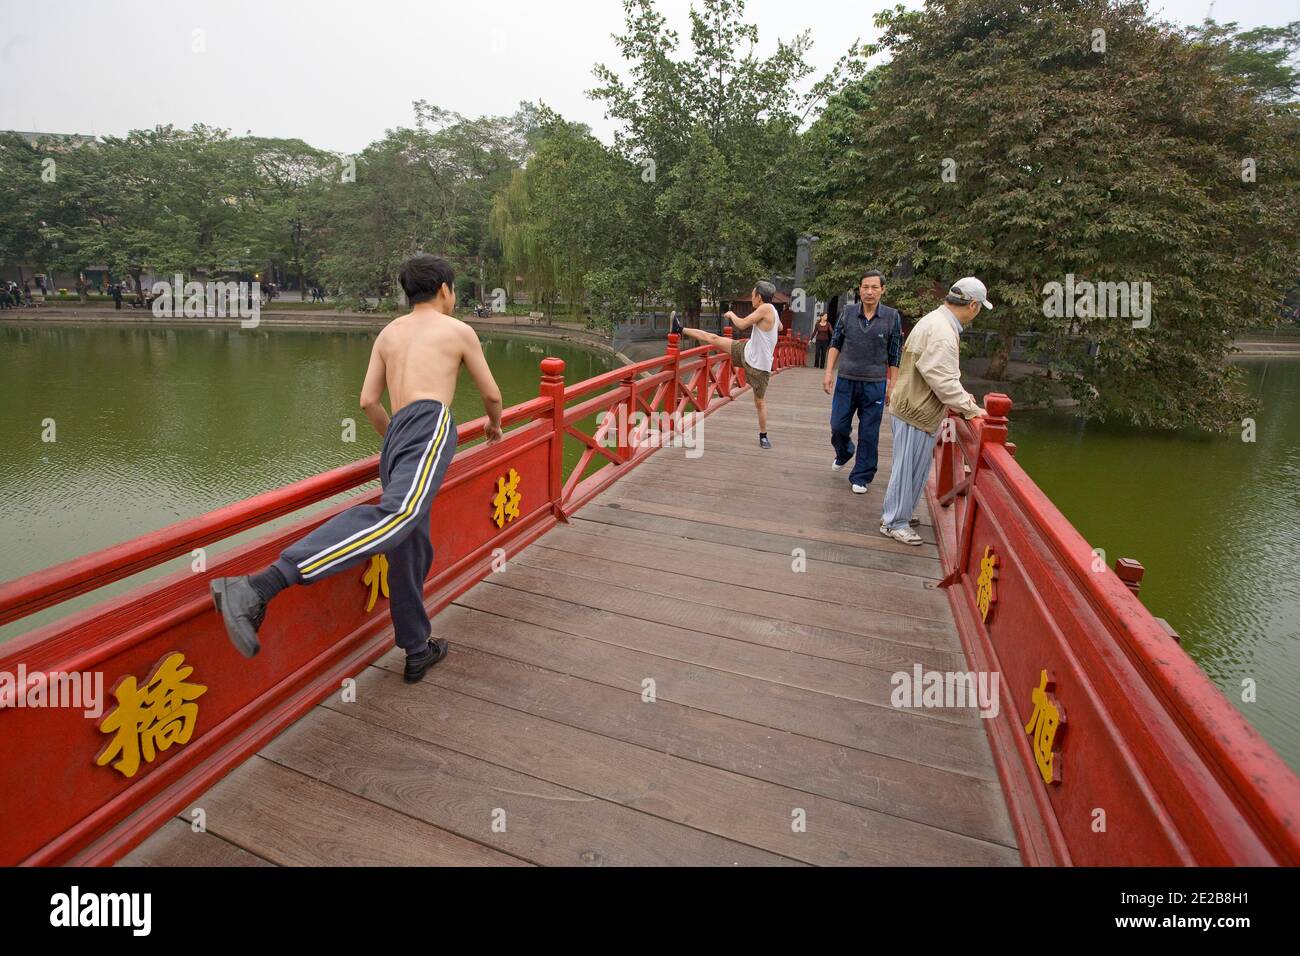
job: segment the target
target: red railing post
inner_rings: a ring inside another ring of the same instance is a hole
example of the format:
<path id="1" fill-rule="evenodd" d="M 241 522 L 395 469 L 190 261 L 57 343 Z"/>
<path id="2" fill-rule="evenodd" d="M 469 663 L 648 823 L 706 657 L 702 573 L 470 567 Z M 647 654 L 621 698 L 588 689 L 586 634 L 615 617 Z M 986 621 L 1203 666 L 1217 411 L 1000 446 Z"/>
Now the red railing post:
<path id="1" fill-rule="evenodd" d="M 668 338 L 667 356 L 671 359 L 672 379 L 663 411 L 667 413 L 665 420 L 661 423 L 665 432 L 663 439 L 671 438 L 674 427 L 674 418 L 679 405 L 679 395 L 684 392 L 680 380 L 680 336 L 676 333 L 669 333 Z"/>
<path id="2" fill-rule="evenodd" d="M 620 384 L 628 391 L 622 406 L 626 409 L 623 420 L 615 423 L 619 431 L 618 440 L 618 454 L 621 461 L 626 462 L 630 460 L 633 452 L 632 437 L 635 431 L 633 421 L 637 408 L 638 378 L 635 372 L 629 372 Z"/>
<path id="3" fill-rule="evenodd" d="M 985 397 L 985 408 L 987 415 L 983 420 L 980 436 L 980 446 L 991 443 L 1005 444 L 1008 436 L 1008 414 L 1012 406 L 1010 397 L 1002 393 L 988 393 Z M 977 461 L 975 467 L 979 466 Z"/>
<path id="4" fill-rule="evenodd" d="M 712 387 L 709 372 L 711 361 L 711 349 L 705 352 L 694 399 L 697 410 L 703 413 L 709 406 Z"/>
<path id="5" fill-rule="evenodd" d="M 955 484 L 955 472 L 957 439 L 955 413 L 949 412 L 941 423 L 938 441 L 938 460 L 936 480 L 936 496 L 943 507 L 948 507 L 952 502 L 944 498 L 951 492 Z"/>
<path id="6" fill-rule="evenodd" d="M 1115 561 L 1114 570 L 1116 574 L 1134 596 L 1138 596 L 1145 571 L 1144 566 L 1136 560 L 1127 558 L 1120 558 Z"/>
<path id="7" fill-rule="evenodd" d="M 554 510 L 562 514 L 563 478 L 563 456 L 565 400 L 564 360 L 548 356 L 540 362 L 541 374 L 540 395 L 552 399 L 552 410 L 548 482 L 549 499 Z"/>
<path id="8" fill-rule="evenodd" d="M 1007 415 L 1012 405 L 1011 399 L 1003 393 L 987 393 L 985 397 L 985 408 L 987 415 L 980 421 L 973 461 L 969 462 L 970 472 L 965 492 L 967 497 L 965 507 L 957 513 L 959 540 L 956 562 L 952 574 L 945 578 L 944 584 L 954 583 L 967 567 L 971 558 L 972 539 L 976 508 L 974 490 L 986 444 L 1004 444 L 1007 437 Z"/>

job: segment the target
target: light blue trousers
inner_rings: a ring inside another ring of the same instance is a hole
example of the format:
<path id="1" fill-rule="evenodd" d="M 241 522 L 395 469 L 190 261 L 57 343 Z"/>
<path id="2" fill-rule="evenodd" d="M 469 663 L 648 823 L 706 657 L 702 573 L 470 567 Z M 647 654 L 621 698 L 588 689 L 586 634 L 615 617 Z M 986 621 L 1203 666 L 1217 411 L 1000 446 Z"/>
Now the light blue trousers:
<path id="1" fill-rule="evenodd" d="M 902 421 L 891 414 L 890 418 L 893 438 L 892 461 L 889 480 L 885 495 L 882 516 L 882 526 L 888 529 L 900 529 L 908 526 L 927 481 L 937 434 L 930 434 Z"/>

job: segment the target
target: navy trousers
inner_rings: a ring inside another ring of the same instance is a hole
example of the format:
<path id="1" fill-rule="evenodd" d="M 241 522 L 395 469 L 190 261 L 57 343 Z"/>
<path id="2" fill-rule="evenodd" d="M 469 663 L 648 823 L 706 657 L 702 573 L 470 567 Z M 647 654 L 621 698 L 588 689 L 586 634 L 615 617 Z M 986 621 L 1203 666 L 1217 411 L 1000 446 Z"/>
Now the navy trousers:
<path id="1" fill-rule="evenodd" d="M 843 464 L 856 455 L 849 479 L 852 484 L 869 485 L 876 475 L 878 462 L 878 440 L 887 382 L 868 382 L 849 380 L 837 375 L 833 394 L 831 416 L 831 438 L 838 463 Z M 856 446 L 851 436 L 854 414 L 858 416 L 858 425 Z"/>
<path id="2" fill-rule="evenodd" d="M 411 654 L 424 650 L 432 630 L 423 599 L 423 585 L 432 564 L 433 550 L 430 538 L 430 508 L 456 450 L 456 429 L 450 410 L 435 400 L 419 400 L 400 409 L 392 418 L 384 438 L 380 460 L 381 498 L 377 504 L 359 505 L 342 512 L 284 550 L 275 564 L 288 582 L 308 584 L 356 566 L 380 553 L 387 554 L 390 606 L 396 644 Z"/>

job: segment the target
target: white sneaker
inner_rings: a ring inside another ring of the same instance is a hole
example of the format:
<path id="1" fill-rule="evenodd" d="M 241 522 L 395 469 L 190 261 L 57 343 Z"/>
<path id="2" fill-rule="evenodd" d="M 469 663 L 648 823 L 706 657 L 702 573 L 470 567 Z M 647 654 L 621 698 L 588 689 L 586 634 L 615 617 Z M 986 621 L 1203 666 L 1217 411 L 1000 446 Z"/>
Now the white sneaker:
<path id="1" fill-rule="evenodd" d="M 866 494 L 869 490 L 868 486 L 864 485 L 857 484 L 853 484 L 852 489 L 853 493 L 858 494 Z"/>
<path id="2" fill-rule="evenodd" d="M 839 460 L 834 460 L 832 464 L 832 470 L 837 472 L 841 470 L 846 463 L 841 463 L 837 461 Z"/>
<path id="3" fill-rule="evenodd" d="M 890 529 L 883 525 L 879 528 L 881 534 L 908 545 L 922 545 L 923 539 L 909 527 L 900 529 Z"/>

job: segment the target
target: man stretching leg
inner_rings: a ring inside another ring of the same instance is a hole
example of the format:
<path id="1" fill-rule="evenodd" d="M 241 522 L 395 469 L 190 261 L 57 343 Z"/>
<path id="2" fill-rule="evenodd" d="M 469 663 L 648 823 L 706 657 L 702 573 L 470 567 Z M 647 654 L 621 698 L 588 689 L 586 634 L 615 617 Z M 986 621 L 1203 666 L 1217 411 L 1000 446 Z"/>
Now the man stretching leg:
<path id="1" fill-rule="evenodd" d="M 760 448 L 772 449 L 767 433 L 767 420 L 765 396 L 771 375 L 774 352 L 782 325 L 776 310 L 772 303 L 776 290 L 772 283 L 764 280 L 757 283 L 751 293 L 751 299 L 754 309 L 748 316 L 739 317 L 729 310 L 724 317 L 738 331 L 753 328 L 749 339 L 734 339 L 693 328 L 682 328 L 681 334 L 730 354 L 734 364 L 744 369 L 747 383 L 752 387 L 758 420 Z"/>
<path id="2" fill-rule="evenodd" d="M 287 586 L 312 583 L 354 567 L 381 552 L 389 559 L 390 610 L 396 644 L 407 652 L 404 680 L 414 683 L 447 654 L 448 641 L 431 639 L 431 625 L 424 604 L 423 587 L 434 557 L 430 536 L 430 507 L 456 450 L 457 432 L 450 410 L 460 367 L 465 365 L 483 398 L 489 421 L 486 430 L 488 445 L 501 440 L 502 399 L 473 328 L 450 316 L 455 306 L 454 273 L 442 258 L 420 253 L 403 264 L 399 277 L 412 311 L 388 324 L 376 338 L 360 395 L 360 404 L 383 440 L 379 470 L 383 491 L 378 504 L 359 505 L 340 513 L 286 549 L 272 565 L 250 576 L 212 580 L 211 591 L 232 642 L 244 656 L 252 658 L 260 649 L 257 634 L 270 601 Z M 393 410 L 391 420 L 380 399 L 386 387 Z"/>

